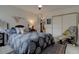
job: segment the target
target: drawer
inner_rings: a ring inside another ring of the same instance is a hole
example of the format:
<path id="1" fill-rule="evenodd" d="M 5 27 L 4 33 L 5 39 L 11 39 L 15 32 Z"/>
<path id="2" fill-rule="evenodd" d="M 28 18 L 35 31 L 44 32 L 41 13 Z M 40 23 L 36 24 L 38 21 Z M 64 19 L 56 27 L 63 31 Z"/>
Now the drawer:
<path id="1" fill-rule="evenodd" d="M 0 40 L 0 44 L 3 43 L 3 40 Z"/>
<path id="2" fill-rule="evenodd" d="M 2 33 L 1 35 L 0 33 L 0 39 L 4 38 L 3 37 Z"/>

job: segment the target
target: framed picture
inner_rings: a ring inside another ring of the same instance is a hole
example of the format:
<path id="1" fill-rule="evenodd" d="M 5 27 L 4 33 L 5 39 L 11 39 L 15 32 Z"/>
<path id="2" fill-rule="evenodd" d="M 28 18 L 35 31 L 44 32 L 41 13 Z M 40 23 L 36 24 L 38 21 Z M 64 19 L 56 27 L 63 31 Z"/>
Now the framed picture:
<path id="1" fill-rule="evenodd" d="M 48 18 L 47 20 L 47 24 L 51 24 L 51 18 Z"/>

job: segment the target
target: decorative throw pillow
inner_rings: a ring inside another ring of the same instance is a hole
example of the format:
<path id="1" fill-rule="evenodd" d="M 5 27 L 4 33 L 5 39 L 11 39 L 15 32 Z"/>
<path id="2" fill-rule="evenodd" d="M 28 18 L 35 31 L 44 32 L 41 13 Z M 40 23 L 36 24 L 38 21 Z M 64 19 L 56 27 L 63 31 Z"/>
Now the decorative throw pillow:
<path id="1" fill-rule="evenodd" d="M 24 32 L 23 28 L 16 28 L 17 32 L 17 34 L 23 34 Z"/>
<path id="2" fill-rule="evenodd" d="M 69 31 L 67 30 L 63 33 L 66 37 L 68 35 Z"/>
<path id="3" fill-rule="evenodd" d="M 15 28 L 13 27 L 12 27 L 9 32 L 9 34 L 16 34 L 17 32 Z"/>

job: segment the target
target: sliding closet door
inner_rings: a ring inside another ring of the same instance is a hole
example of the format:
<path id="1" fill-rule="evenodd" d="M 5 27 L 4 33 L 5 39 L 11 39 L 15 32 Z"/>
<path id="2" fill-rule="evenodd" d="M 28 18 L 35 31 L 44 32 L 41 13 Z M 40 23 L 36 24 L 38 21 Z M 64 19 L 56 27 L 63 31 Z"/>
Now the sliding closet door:
<path id="1" fill-rule="evenodd" d="M 67 30 L 70 26 L 76 26 L 76 18 L 77 14 L 70 14 L 68 15 L 64 15 L 63 18 L 63 32 Z"/>
<path id="2" fill-rule="evenodd" d="M 53 35 L 54 37 L 58 37 L 58 36 L 62 35 L 62 17 L 60 16 L 56 16 L 58 17 L 53 17 Z"/>

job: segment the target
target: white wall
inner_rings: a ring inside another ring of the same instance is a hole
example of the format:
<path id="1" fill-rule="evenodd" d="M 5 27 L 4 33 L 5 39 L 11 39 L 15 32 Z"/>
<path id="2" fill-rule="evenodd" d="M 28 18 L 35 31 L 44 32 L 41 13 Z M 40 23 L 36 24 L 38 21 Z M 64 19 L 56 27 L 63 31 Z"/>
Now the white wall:
<path id="1" fill-rule="evenodd" d="M 17 24 L 13 17 L 15 16 L 19 16 L 25 18 L 22 20 L 20 20 L 20 24 L 22 24 L 26 26 L 27 24 L 28 19 L 29 20 L 33 20 L 31 19 L 36 20 L 36 18 L 34 14 L 27 11 L 22 10 L 13 6 L 0 6 L 0 19 L 9 23 L 10 23 L 10 25 L 11 27 L 16 25 Z"/>
<path id="2" fill-rule="evenodd" d="M 79 12 L 79 6 L 75 6 L 75 7 L 68 8 L 61 10 L 49 12 L 47 15 L 50 16 L 52 16 L 64 14 L 76 12 Z"/>
<path id="3" fill-rule="evenodd" d="M 79 6 L 75 7 L 77 6 L 69 8 L 68 8 L 61 10 L 53 11 L 53 9 L 51 13 L 50 11 L 46 16 L 47 17 L 59 15 L 66 14 L 70 13 L 77 12 L 79 13 Z M 53 21 L 53 18 L 52 19 Z"/>

